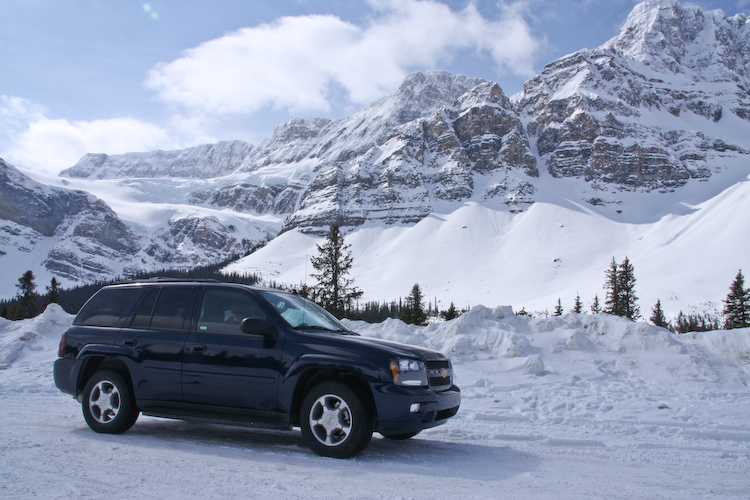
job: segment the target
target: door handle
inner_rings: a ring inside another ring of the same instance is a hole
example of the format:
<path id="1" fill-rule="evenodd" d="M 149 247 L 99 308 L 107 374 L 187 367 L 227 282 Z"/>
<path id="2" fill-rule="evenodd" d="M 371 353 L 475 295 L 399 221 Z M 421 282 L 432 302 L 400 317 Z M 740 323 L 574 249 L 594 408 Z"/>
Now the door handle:
<path id="1" fill-rule="evenodd" d="M 196 345 L 192 345 L 191 349 L 192 349 L 193 352 L 204 352 L 207 350 L 207 346 L 206 345 L 198 344 Z"/>
<path id="2" fill-rule="evenodd" d="M 127 346 L 134 346 L 137 344 L 137 340 L 133 339 L 123 339 L 123 344 Z"/>

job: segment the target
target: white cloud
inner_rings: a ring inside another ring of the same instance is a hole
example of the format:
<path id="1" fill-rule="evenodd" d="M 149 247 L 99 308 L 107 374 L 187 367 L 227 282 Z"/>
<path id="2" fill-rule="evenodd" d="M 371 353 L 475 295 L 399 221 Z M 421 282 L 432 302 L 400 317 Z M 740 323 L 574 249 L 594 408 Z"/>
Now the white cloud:
<path id="1" fill-rule="evenodd" d="M 531 76 L 534 55 L 539 46 L 523 17 L 519 2 L 503 9 L 499 20 L 486 20 L 472 4 L 456 13 L 446 5 L 433 0 L 370 0 L 374 13 L 367 26 L 358 26 L 331 15 L 314 15 L 282 18 L 273 23 L 239 30 L 186 51 L 183 57 L 154 67 L 147 76 L 146 85 L 157 92 L 164 101 L 182 106 L 190 113 L 217 115 L 252 113 L 269 106 L 297 113 L 308 111 L 325 112 L 330 110 L 331 88 L 344 88 L 353 104 L 365 104 L 395 89 L 409 72 L 419 69 L 430 69 L 469 52 L 491 58 L 499 71 Z"/>
<path id="2" fill-rule="evenodd" d="M 73 165 L 85 154 L 98 152 L 114 154 L 136 151 L 148 151 L 160 148 L 178 148 L 202 139 L 209 143 L 214 138 L 201 136 L 194 132 L 197 128 L 195 123 L 175 117 L 167 130 L 155 125 L 130 118 L 119 118 L 89 121 L 69 121 L 65 119 L 50 119 L 46 117 L 44 108 L 24 98 L 1 95 L 0 100 L 0 123 L 3 133 L 0 137 L 0 157 L 17 166 L 53 174 Z"/>

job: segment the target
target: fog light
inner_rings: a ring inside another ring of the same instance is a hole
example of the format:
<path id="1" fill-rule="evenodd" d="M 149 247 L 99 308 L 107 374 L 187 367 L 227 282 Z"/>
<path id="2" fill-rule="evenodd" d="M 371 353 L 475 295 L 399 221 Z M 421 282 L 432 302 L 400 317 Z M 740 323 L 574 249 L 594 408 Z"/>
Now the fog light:
<path id="1" fill-rule="evenodd" d="M 419 413 L 421 409 L 421 404 L 419 403 L 412 403 L 410 407 L 410 413 Z"/>

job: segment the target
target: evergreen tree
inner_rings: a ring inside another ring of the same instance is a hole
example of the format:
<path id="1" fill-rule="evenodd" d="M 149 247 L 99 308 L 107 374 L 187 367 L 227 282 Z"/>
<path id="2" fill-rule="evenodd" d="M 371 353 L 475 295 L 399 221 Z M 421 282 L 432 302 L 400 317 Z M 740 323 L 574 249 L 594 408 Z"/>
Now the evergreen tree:
<path id="1" fill-rule="evenodd" d="M 349 250 L 350 246 L 344 243 L 344 238 L 337 225 L 332 225 L 326 238 L 326 242 L 322 245 L 317 245 L 319 255 L 311 258 L 311 264 L 319 273 L 310 275 L 318 281 L 317 285 L 313 288 L 313 296 L 318 303 L 337 317 L 341 318 L 351 309 L 353 301 L 364 294 L 353 285 L 354 280 L 348 277 L 353 263 L 353 259 Z"/>
<path id="2" fill-rule="evenodd" d="M 602 312 L 598 297 L 598 294 L 596 294 L 591 306 L 590 311 L 591 309 L 592 314 L 598 314 Z"/>
<path id="3" fill-rule="evenodd" d="M 655 326 L 667 328 L 667 322 L 664 315 L 660 301 L 660 299 L 658 299 L 655 305 L 652 310 L 652 314 L 649 319 Z"/>
<path id="4" fill-rule="evenodd" d="M 47 299 L 48 303 L 58 303 L 60 296 L 60 284 L 54 276 L 51 280 L 50 285 L 46 287 L 47 293 Z"/>
<path id="5" fill-rule="evenodd" d="M 442 311 L 440 314 L 442 318 L 446 321 L 448 321 L 452 319 L 454 319 L 459 316 L 459 314 L 453 302 L 452 301 L 449 307 L 446 311 Z"/>
<path id="6" fill-rule="evenodd" d="M 750 326 L 750 288 L 744 288 L 744 277 L 740 269 L 734 280 L 730 287 L 730 291 L 724 302 L 725 304 L 723 311 L 725 318 L 724 329 L 746 328 Z"/>
<path id="7" fill-rule="evenodd" d="M 619 283 L 617 278 L 618 274 L 618 267 L 616 261 L 613 256 L 610 266 L 605 272 L 605 282 L 603 287 L 606 291 L 605 302 L 603 312 L 608 314 L 620 316 L 620 310 L 619 295 L 620 297 Z"/>
<path id="8" fill-rule="evenodd" d="M 410 295 L 406 297 L 405 304 L 402 306 L 401 311 L 400 319 L 406 323 L 418 325 L 425 325 L 427 318 L 424 308 L 423 296 L 421 289 L 417 283 L 412 288 Z"/>
<path id="9" fill-rule="evenodd" d="M 617 275 L 619 294 L 619 305 L 620 315 L 634 321 L 640 317 L 640 310 L 637 304 L 638 297 L 635 294 L 635 285 L 636 279 L 634 275 L 634 268 L 632 264 L 626 256 L 622 263 L 620 264 Z"/>
<path id="10" fill-rule="evenodd" d="M 583 310 L 583 305 L 581 301 L 579 293 L 578 295 L 577 293 L 572 312 L 577 314 L 581 314 Z"/>
<path id="11" fill-rule="evenodd" d="M 32 318 L 36 313 L 36 304 L 37 298 L 33 272 L 30 270 L 23 274 L 16 285 L 19 290 L 17 293 L 18 307 L 18 315 L 19 319 Z"/>
<path id="12" fill-rule="evenodd" d="M 637 302 L 638 298 L 635 294 L 634 288 L 636 280 L 634 274 L 634 269 L 632 264 L 626 256 L 622 263 L 619 266 L 614 258 L 613 258 L 609 268 L 605 271 L 605 281 L 603 288 L 607 291 L 604 310 L 605 313 L 628 318 L 633 321 L 640 317 L 640 312 Z"/>
<path id="13" fill-rule="evenodd" d="M 561 300 L 562 299 L 558 298 L 557 304 L 554 311 L 554 316 L 561 316 L 563 313 L 563 309 L 561 304 Z"/>

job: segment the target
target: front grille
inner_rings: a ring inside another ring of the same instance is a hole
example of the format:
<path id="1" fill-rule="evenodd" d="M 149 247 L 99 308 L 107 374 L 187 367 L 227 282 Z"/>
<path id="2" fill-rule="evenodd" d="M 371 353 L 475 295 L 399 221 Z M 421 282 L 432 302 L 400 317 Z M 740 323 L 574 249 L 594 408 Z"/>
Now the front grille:
<path id="1" fill-rule="evenodd" d="M 452 384 L 452 367 L 450 361 L 446 360 L 440 360 L 436 361 L 427 361 L 426 365 L 430 388 L 437 391 L 449 388 Z"/>

